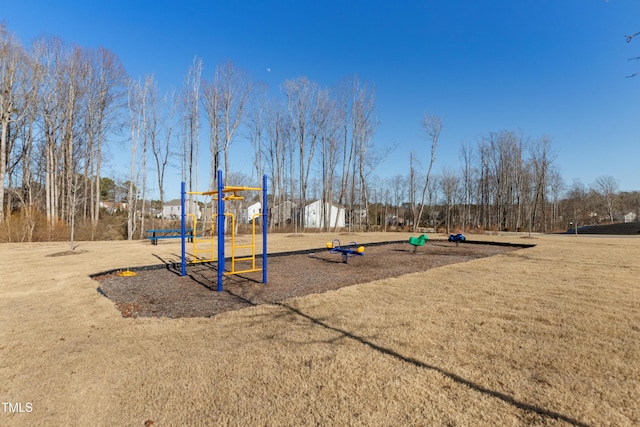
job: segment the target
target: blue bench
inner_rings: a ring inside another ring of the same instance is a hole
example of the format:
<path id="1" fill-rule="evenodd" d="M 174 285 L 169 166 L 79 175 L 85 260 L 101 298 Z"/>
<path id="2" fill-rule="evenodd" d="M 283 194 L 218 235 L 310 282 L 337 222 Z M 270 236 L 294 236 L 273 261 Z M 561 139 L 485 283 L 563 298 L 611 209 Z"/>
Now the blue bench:
<path id="1" fill-rule="evenodd" d="M 168 239 L 181 238 L 181 229 L 155 229 L 145 231 L 149 234 L 145 237 L 151 241 L 153 245 L 157 245 L 158 240 L 163 239 Z M 185 232 L 186 237 L 189 239 L 189 243 L 193 241 L 193 229 L 186 229 Z"/>

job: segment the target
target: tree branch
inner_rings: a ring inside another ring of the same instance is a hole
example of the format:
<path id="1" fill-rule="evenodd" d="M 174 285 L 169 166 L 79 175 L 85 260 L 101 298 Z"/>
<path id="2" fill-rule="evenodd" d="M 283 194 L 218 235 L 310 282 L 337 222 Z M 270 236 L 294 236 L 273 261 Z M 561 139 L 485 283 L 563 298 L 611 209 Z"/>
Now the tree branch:
<path id="1" fill-rule="evenodd" d="M 632 35 L 625 35 L 626 41 L 628 43 L 630 43 L 636 36 L 640 35 L 640 32 L 638 32 Z M 625 77 L 630 78 L 637 76 L 640 72 L 637 72 L 627 76 Z M 640 56 L 636 57 L 634 57 L 627 59 L 630 60 L 640 60 Z"/>

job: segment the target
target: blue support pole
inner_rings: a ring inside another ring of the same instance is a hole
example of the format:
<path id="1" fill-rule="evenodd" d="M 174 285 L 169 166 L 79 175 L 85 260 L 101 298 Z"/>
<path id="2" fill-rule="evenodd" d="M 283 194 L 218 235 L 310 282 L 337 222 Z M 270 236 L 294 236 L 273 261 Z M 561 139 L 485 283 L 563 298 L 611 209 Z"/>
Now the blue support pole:
<path id="1" fill-rule="evenodd" d="M 262 186 L 263 192 L 262 215 L 263 241 L 263 249 L 262 253 L 263 257 L 263 284 L 267 284 L 267 224 L 268 220 L 267 197 L 267 178 L 266 173 L 263 177 L 263 182 Z"/>
<path id="2" fill-rule="evenodd" d="M 225 268 L 224 236 L 225 231 L 224 226 L 225 223 L 223 194 L 222 171 L 218 169 L 218 204 L 217 202 L 218 210 L 217 214 L 218 242 L 218 283 L 217 288 L 218 292 L 222 292 L 222 281 Z"/>
<path id="3" fill-rule="evenodd" d="M 185 189 L 185 184 L 184 180 L 181 184 L 181 276 L 186 276 L 186 261 L 185 226 L 186 215 L 185 212 L 185 198 L 186 194 Z"/>

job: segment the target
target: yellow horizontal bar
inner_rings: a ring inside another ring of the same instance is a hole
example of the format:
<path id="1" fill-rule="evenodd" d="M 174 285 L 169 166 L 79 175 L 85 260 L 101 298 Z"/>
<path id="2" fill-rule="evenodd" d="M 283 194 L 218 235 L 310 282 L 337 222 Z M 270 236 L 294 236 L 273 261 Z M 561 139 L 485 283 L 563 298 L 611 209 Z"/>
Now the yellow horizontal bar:
<path id="1" fill-rule="evenodd" d="M 197 242 L 206 242 L 210 243 L 212 242 L 212 238 L 210 237 L 206 237 L 208 238 L 196 238 L 192 239 L 195 240 Z"/>
<path id="2" fill-rule="evenodd" d="M 198 259 L 196 260 L 192 260 L 187 263 L 193 264 L 200 263 L 214 262 L 218 260 L 216 259 Z"/>
<path id="3" fill-rule="evenodd" d="M 250 187 L 242 186 L 226 186 L 223 188 L 223 192 L 242 191 L 260 191 L 263 189 L 259 188 Z"/>
<path id="4" fill-rule="evenodd" d="M 258 269 L 240 270 L 229 271 L 224 273 L 224 275 L 229 275 L 245 273 L 256 272 L 261 272 L 262 270 L 262 268 Z"/>
<path id="5" fill-rule="evenodd" d="M 243 191 L 262 191 L 262 188 L 253 187 L 239 186 L 227 186 L 222 189 L 223 194 L 224 193 L 228 192 Z M 212 191 L 200 192 L 196 194 L 207 195 L 216 195 L 218 194 L 218 190 L 210 190 Z"/>

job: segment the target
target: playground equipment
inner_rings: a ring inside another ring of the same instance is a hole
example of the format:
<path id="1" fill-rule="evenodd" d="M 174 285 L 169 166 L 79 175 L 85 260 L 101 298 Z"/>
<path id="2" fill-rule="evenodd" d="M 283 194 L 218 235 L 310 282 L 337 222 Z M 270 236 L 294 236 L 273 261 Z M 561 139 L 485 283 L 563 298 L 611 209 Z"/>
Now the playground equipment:
<path id="1" fill-rule="evenodd" d="M 217 261 L 216 253 L 214 249 L 215 247 L 215 238 L 212 231 L 210 237 L 204 237 L 205 231 L 203 222 L 202 230 L 198 231 L 198 222 L 196 214 L 187 214 L 187 218 L 191 218 L 193 226 L 192 238 L 188 240 L 193 243 L 192 248 L 193 260 L 192 258 L 191 263 L 200 263 L 213 262 Z M 206 247 L 199 246 L 199 244 L 204 242 Z M 210 254 L 207 258 L 203 254 Z M 188 228 L 187 230 L 187 238 L 189 234 Z M 213 218 L 215 218 L 215 214 Z"/>
<path id="2" fill-rule="evenodd" d="M 416 253 L 419 246 L 424 246 L 425 242 L 428 240 L 428 236 L 425 234 L 420 235 L 422 236 L 416 237 L 411 236 L 409 239 L 409 243 L 414 246 L 413 254 L 414 253 Z"/>
<path id="3" fill-rule="evenodd" d="M 267 182 L 267 178 L 264 174 L 262 188 L 256 188 L 241 186 L 224 186 L 222 180 L 222 171 L 218 169 L 218 189 L 206 192 L 185 192 L 185 182 L 181 182 L 181 235 L 182 239 L 181 256 L 181 276 L 186 276 L 186 266 L 188 262 L 186 256 L 186 239 L 191 237 L 187 234 L 185 204 L 187 194 L 193 194 L 211 196 L 217 201 L 217 213 L 211 217 L 217 221 L 217 254 L 214 249 L 215 243 L 212 229 L 212 237 L 205 239 L 198 238 L 194 231 L 193 238 L 193 251 L 194 258 L 190 263 L 217 262 L 217 291 L 222 292 L 222 279 L 224 275 L 229 275 L 262 271 L 262 283 L 267 283 Z M 225 213 L 225 202 L 233 200 L 243 200 L 243 196 L 236 194 L 243 191 L 262 191 L 262 213 L 252 215 L 252 243 L 248 245 L 235 245 L 235 216 L 230 213 Z M 262 267 L 256 269 L 255 228 L 256 218 L 263 216 L 262 227 L 263 236 L 262 261 Z M 231 271 L 225 271 L 225 217 L 231 217 Z M 251 248 L 251 257 L 235 257 L 235 250 L 240 248 Z M 236 270 L 236 262 L 252 260 L 251 268 Z M 193 219 L 193 230 L 197 230 L 197 219 L 195 215 L 189 214 Z M 197 248 L 200 242 L 211 243 L 209 248 Z M 197 254 L 210 253 L 210 257 L 202 257 Z"/>
<path id="4" fill-rule="evenodd" d="M 457 233 L 459 234 L 451 234 L 448 239 L 449 242 L 455 242 L 456 244 L 457 247 L 461 241 L 462 242 L 466 240 L 464 235 L 461 233 Z"/>
<path id="5" fill-rule="evenodd" d="M 331 254 L 337 253 L 341 253 L 343 262 L 348 264 L 348 257 L 353 255 L 362 256 L 364 255 L 364 246 L 357 246 L 356 242 L 353 241 L 349 243 L 349 245 L 345 247 L 342 247 L 339 240 L 336 239 L 331 242 L 327 242 L 327 247 Z"/>

